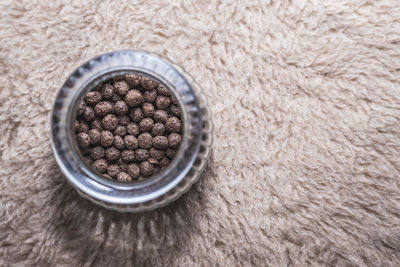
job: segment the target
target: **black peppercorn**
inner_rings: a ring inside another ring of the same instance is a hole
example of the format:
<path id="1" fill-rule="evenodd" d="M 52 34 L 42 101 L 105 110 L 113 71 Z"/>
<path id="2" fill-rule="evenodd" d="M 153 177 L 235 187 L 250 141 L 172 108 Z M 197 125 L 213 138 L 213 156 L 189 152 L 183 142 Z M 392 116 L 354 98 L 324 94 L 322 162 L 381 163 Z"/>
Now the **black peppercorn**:
<path id="1" fill-rule="evenodd" d="M 168 143 L 170 148 L 175 148 L 179 147 L 179 146 L 181 143 L 182 139 L 180 134 L 175 133 L 171 133 L 168 137 Z"/>
<path id="2" fill-rule="evenodd" d="M 150 163 L 148 161 L 144 161 L 140 163 L 140 167 L 139 165 L 141 175 L 143 175 L 145 177 L 151 176 L 153 173 L 154 166 Z"/>
<path id="3" fill-rule="evenodd" d="M 154 148 L 151 148 L 149 151 L 151 157 L 155 159 L 160 160 L 164 157 L 165 153 L 163 150 L 159 150 Z"/>
<path id="4" fill-rule="evenodd" d="M 182 123 L 181 120 L 176 117 L 170 117 L 165 124 L 166 130 L 171 133 L 179 133 L 181 131 L 181 127 Z"/>
<path id="5" fill-rule="evenodd" d="M 115 135 L 124 136 L 126 135 L 126 127 L 124 126 L 119 125 L 115 128 L 114 133 Z"/>
<path id="6" fill-rule="evenodd" d="M 115 114 L 120 116 L 125 115 L 128 111 L 128 106 L 126 102 L 121 100 L 122 101 L 117 101 L 114 106 L 114 112 Z"/>
<path id="7" fill-rule="evenodd" d="M 111 102 L 106 101 L 102 101 L 98 103 L 97 103 L 94 109 L 96 116 L 102 117 L 108 114 L 112 111 L 113 107 L 111 103 Z"/>
<path id="8" fill-rule="evenodd" d="M 146 77 L 142 77 L 141 82 L 142 87 L 146 90 L 154 90 L 157 85 L 157 83 L 153 80 Z"/>
<path id="9" fill-rule="evenodd" d="M 104 147 L 108 147 L 112 145 L 114 141 L 114 136 L 110 131 L 106 130 L 105 130 L 101 132 L 100 144 Z"/>
<path id="10" fill-rule="evenodd" d="M 101 138 L 101 134 L 99 130 L 95 129 L 92 129 L 88 131 L 88 132 L 91 142 L 92 145 L 95 145 L 99 143 Z"/>
<path id="11" fill-rule="evenodd" d="M 139 129 L 144 132 L 150 132 L 152 130 L 154 123 L 154 121 L 150 118 L 145 118 L 141 120 L 139 124 Z"/>
<path id="12" fill-rule="evenodd" d="M 124 138 L 126 148 L 131 149 L 136 149 L 138 147 L 138 143 L 139 143 L 137 138 L 135 136 L 131 135 L 126 135 Z"/>
<path id="13" fill-rule="evenodd" d="M 135 90 L 131 90 L 126 94 L 125 99 L 126 102 L 129 107 L 133 107 L 137 106 L 143 102 L 143 97 L 140 91 L 133 89 Z"/>
<path id="14" fill-rule="evenodd" d="M 113 162 L 119 159 L 120 155 L 120 150 L 112 146 L 112 147 L 107 148 L 105 152 L 105 155 L 108 160 Z"/>
<path id="15" fill-rule="evenodd" d="M 86 104 L 90 106 L 94 106 L 96 104 L 101 101 L 102 97 L 100 92 L 96 91 L 91 91 L 86 94 L 85 99 Z"/>
<path id="16" fill-rule="evenodd" d="M 104 158 L 105 154 L 105 151 L 103 147 L 101 146 L 96 146 L 92 148 L 90 154 L 91 159 L 96 160 L 98 160 Z"/>
<path id="17" fill-rule="evenodd" d="M 116 148 L 121 150 L 125 148 L 125 143 L 124 139 L 120 136 L 116 135 L 115 137 L 114 135 L 114 141 L 113 143 Z"/>
<path id="18" fill-rule="evenodd" d="M 120 172 L 117 177 L 118 181 L 124 182 L 128 182 L 133 180 L 132 179 L 129 174 L 128 174 L 125 172 Z"/>
<path id="19" fill-rule="evenodd" d="M 83 148 L 85 148 L 89 146 L 91 141 L 90 142 L 90 138 L 88 134 L 83 132 L 82 132 L 78 134 L 77 135 L 77 141 L 79 146 Z"/>
<path id="20" fill-rule="evenodd" d="M 90 122 L 94 120 L 95 118 L 95 113 L 93 109 L 94 108 L 88 107 L 87 106 L 83 115 L 84 120 L 88 122 Z"/>
<path id="21" fill-rule="evenodd" d="M 108 166 L 107 171 L 107 173 L 110 177 L 115 178 L 116 178 L 121 171 L 119 166 L 115 164 L 111 164 L 113 165 Z"/>
<path id="22" fill-rule="evenodd" d="M 150 91 L 145 91 L 143 95 L 145 101 L 149 103 L 153 103 L 156 100 L 157 94 L 156 90 L 152 90 Z"/>
<path id="23" fill-rule="evenodd" d="M 164 85 L 160 84 L 159 84 L 157 88 L 157 93 L 164 96 L 170 96 L 170 92 L 169 91 Z"/>
<path id="24" fill-rule="evenodd" d="M 152 134 L 155 136 L 163 135 L 165 131 L 165 125 L 160 122 L 156 122 L 158 123 L 155 123 L 152 129 Z"/>
<path id="25" fill-rule="evenodd" d="M 141 76 L 133 74 L 126 74 L 125 76 L 124 74 L 124 79 L 127 81 L 130 86 L 135 87 L 139 85 L 141 80 Z"/>
<path id="26" fill-rule="evenodd" d="M 132 162 L 135 158 L 135 152 L 132 150 L 123 150 L 121 153 L 121 159 L 125 162 Z"/>
<path id="27" fill-rule="evenodd" d="M 157 122 L 167 123 L 166 122 L 168 118 L 168 113 L 164 110 L 156 110 L 154 114 L 154 120 Z"/>
<path id="28" fill-rule="evenodd" d="M 128 83 L 123 80 L 121 80 L 114 83 L 115 90 L 120 96 L 124 96 L 128 93 L 129 89 L 129 87 Z"/>
<path id="29" fill-rule="evenodd" d="M 165 96 L 159 95 L 156 99 L 156 105 L 158 109 L 164 110 L 168 108 L 170 104 L 170 98 Z"/>
<path id="30" fill-rule="evenodd" d="M 127 171 L 126 172 L 134 179 L 138 177 L 139 177 L 140 173 L 140 170 L 137 164 L 129 164 L 127 168 Z"/>
<path id="31" fill-rule="evenodd" d="M 131 110 L 129 115 L 132 121 L 138 123 L 144 118 L 144 115 L 142 109 L 140 107 L 136 107 L 138 108 L 135 108 Z"/>
<path id="32" fill-rule="evenodd" d="M 111 99 L 114 93 L 114 86 L 113 86 L 109 84 L 105 84 L 105 86 L 104 84 L 101 90 L 101 94 L 103 99 Z"/>
<path id="33" fill-rule="evenodd" d="M 164 136 L 157 136 L 153 138 L 153 146 L 157 149 L 166 149 L 168 146 L 168 138 Z"/>
<path id="34" fill-rule="evenodd" d="M 135 152 L 135 157 L 137 161 L 142 161 L 146 160 L 150 157 L 149 152 L 148 150 L 144 149 L 136 149 Z"/>
<path id="35" fill-rule="evenodd" d="M 98 172 L 103 173 L 107 170 L 108 165 L 106 160 L 102 159 L 101 159 L 94 161 L 92 164 L 92 165 Z"/>
<path id="36" fill-rule="evenodd" d="M 140 132 L 139 127 L 136 123 L 132 122 L 130 122 L 126 127 L 127 130 L 127 134 L 131 135 L 138 136 Z"/>
<path id="37" fill-rule="evenodd" d="M 152 135 L 149 133 L 146 132 L 139 135 L 137 141 L 138 139 L 138 144 L 140 148 L 149 149 L 152 145 L 152 139 L 153 139 Z"/>
<path id="38" fill-rule="evenodd" d="M 102 124 L 104 128 L 104 129 L 109 130 L 113 130 L 117 127 L 118 123 L 118 118 L 116 116 L 112 114 L 107 114 L 102 120 Z"/>
<path id="39" fill-rule="evenodd" d="M 130 120 L 129 116 L 125 115 L 121 116 L 120 117 L 119 115 L 118 120 L 119 125 L 126 126 L 127 126 L 130 121 Z"/>
<path id="40" fill-rule="evenodd" d="M 153 117 L 155 112 L 154 106 L 150 103 L 144 103 L 142 107 L 143 112 L 144 116 L 149 117 Z"/>

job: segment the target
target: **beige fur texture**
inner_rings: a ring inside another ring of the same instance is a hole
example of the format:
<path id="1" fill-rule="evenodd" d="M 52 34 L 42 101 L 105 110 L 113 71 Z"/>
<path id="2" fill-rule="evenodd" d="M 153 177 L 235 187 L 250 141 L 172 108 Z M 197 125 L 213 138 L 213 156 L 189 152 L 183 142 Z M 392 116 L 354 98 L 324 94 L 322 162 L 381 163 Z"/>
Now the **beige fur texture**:
<path id="1" fill-rule="evenodd" d="M 0 178 L 0 266 L 303 266 L 307 265 L 370 266 L 400 266 L 400 4 L 399 0 L 257 1 L 72 1 L 18 1 L 2 0 L 0 4 Z M 168 207 L 141 214 L 121 214 L 103 209 L 78 196 L 61 175 L 52 154 L 49 141 L 49 118 L 56 92 L 74 69 L 93 56 L 120 49 L 139 49 L 161 54 L 183 66 L 201 85 L 211 104 L 215 126 L 213 155 L 205 174 L 189 193 Z"/>

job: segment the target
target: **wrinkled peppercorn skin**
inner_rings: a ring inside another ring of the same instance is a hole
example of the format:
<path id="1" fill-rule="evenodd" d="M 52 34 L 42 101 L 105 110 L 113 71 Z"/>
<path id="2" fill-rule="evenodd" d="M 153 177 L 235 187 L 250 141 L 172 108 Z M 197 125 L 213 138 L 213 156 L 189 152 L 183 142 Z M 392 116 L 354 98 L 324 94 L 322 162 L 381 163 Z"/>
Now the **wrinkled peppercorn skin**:
<path id="1" fill-rule="evenodd" d="M 93 90 L 87 93 L 77 107 L 77 116 L 73 126 L 78 146 L 87 163 L 104 178 L 124 182 L 139 181 L 158 173 L 168 166 L 171 161 L 176 155 L 182 142 L 182 112 L 177 100 L 167 87 L 150 78 L 130 73 L 110 79 L 99 85 Z"/>

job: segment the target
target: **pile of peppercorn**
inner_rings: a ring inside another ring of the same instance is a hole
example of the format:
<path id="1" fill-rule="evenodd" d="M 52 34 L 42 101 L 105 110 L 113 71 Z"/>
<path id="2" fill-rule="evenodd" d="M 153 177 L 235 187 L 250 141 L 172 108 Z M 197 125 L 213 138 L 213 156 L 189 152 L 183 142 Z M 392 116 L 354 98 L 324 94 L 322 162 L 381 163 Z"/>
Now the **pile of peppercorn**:
<path id="1" fill-rule="evenodd" d="M 177 101 L 165 86 L 147 77 L 134 74 L 127 74 L 122 77 L 110 79 L 86 94 L 83 101 L 79 104 L 76 120 L 74 126 L 78 145 L 82 154 L 90 165 L 106 178 L 125 182 L 143 179 L 159 172 L 166 167 L 175 156 L 182 140 L 181 134 L 182 130 L 181 111 Z"/>

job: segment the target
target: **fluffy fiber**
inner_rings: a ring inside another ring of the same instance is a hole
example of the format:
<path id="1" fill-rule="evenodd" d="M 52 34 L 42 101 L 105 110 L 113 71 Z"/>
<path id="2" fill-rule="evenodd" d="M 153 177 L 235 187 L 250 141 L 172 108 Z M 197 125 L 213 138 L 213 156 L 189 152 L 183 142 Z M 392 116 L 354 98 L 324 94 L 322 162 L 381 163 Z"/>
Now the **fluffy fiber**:
<path id="1" fill-rule="evenodd" d="M 400 6 L 399 0 L 275 1 L 126 1 L 91 1 L 0 1 L 0 91 L 0 266 L 214 266 L 218 265 L 235 266 L 336 265 L 387 266 L 400 264 Z M 79 197 L 62 176 L 53 158 L 49 142 L 49 116 L 57 90 L 76 67 L 95 55 L 120 49 L 141 49 L 161 54 L 180 64 L 199 81 L 211 104 L 215 126 L 215 140 L 212 160 L 202 180 L 178 201 L 160 210 L 139 214 L 121 214 L 103 209 Z"/>

